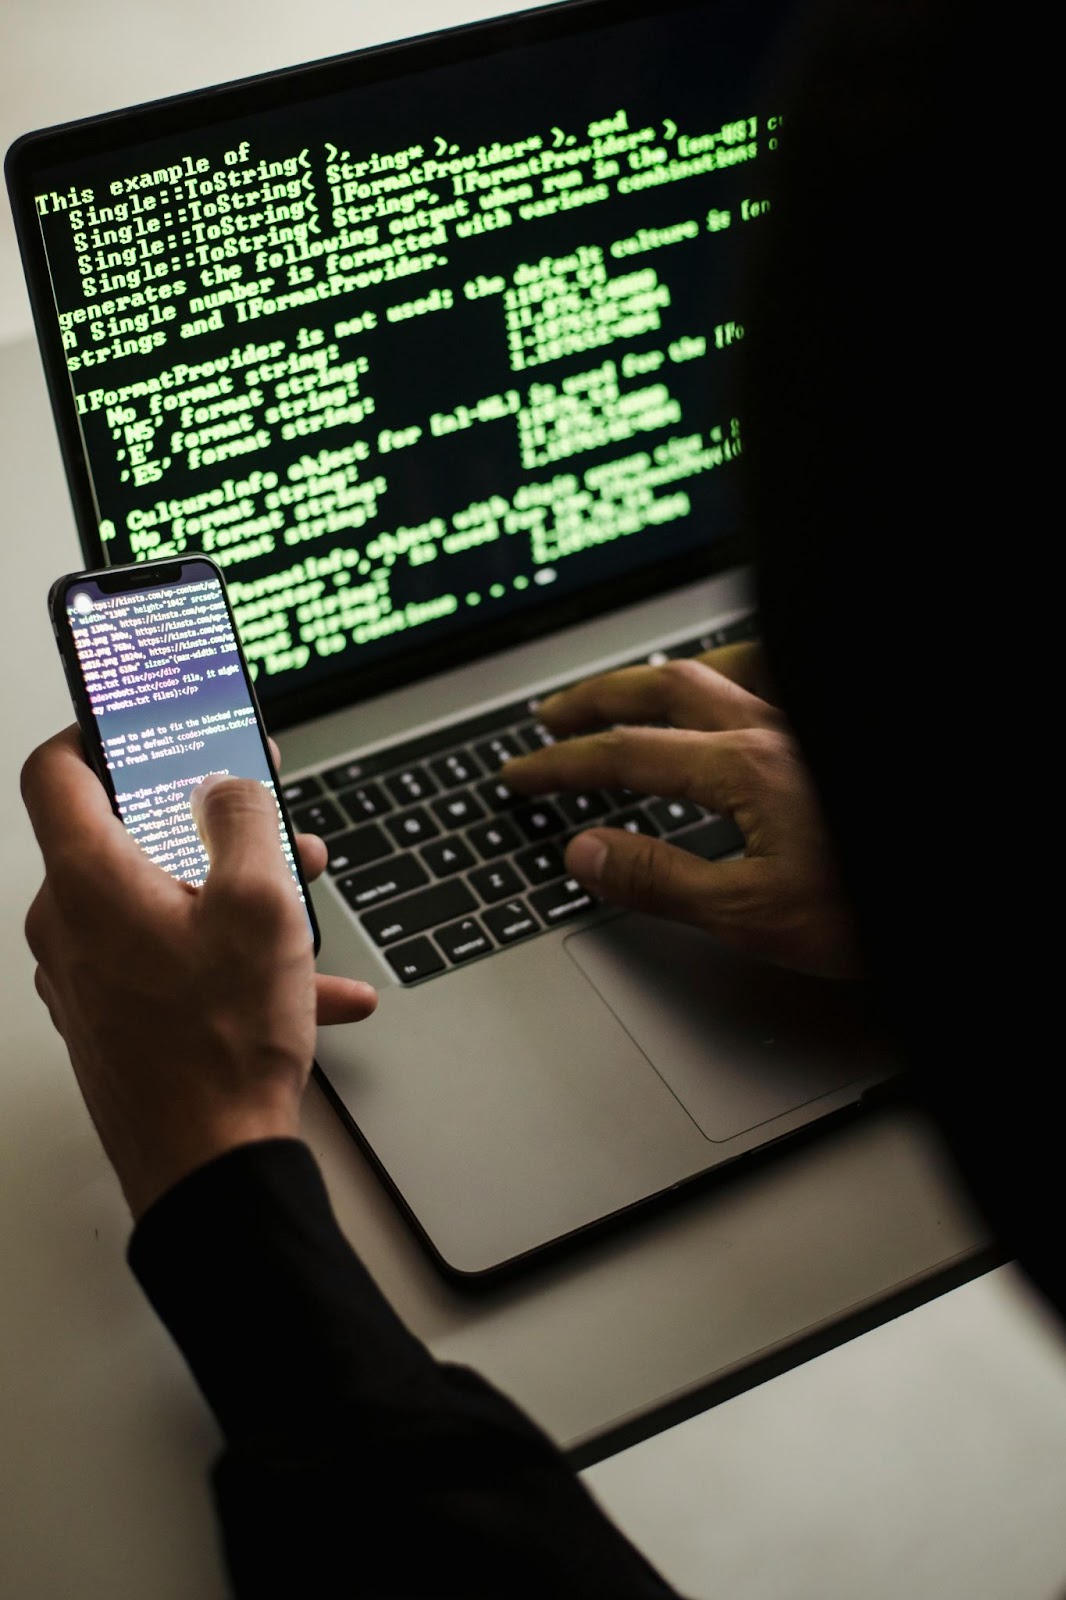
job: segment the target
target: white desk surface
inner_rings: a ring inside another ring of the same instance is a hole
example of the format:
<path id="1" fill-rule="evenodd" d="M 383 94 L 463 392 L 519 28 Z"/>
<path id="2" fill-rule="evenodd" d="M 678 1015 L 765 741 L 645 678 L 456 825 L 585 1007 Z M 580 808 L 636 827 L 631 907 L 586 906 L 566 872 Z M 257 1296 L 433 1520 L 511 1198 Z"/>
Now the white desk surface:
<path id="1" fill-rule="evenodd" d="M 128 1221 L 58 1042 L 34 993 L 20 925 L 40 875 L 36 850 L 17 797 L 18 766 L 30 747 L 70 718 L 43 604 L 50 580 L 81 562 L 7 219 L 0 229 L 0 337 L 14 341 L 0 347 L 0 476 L 4 497 L 4 622 L 0 635 L 0 858 L 4 887 L 0 935 L 4 1033 L 0 1085 L 0 1595 L 111 1600 L 221 1595 L 225 1590 L 212 1533 L 205 1469 L 219 1442 L 204 1406 L 123 1263 Z M 514 1284 L 474 1297 L 450 1289 L 434 1273 L 350 1139 L 312 1087 L 304 1130 L 323 1167 L 343 1226 L 400 1312 L 440 1356 L 471 1362 L 515 1397 L 563 1444 L 578 1445 L 746 1367 L 909 1285 L 920 1291 L 981 1250 L 986 1238 L 947 1173 L 935 1136 L 918 1117 L 898 1110 L 865 1119 Z M 379 10 L 327 0 L 269 14 L 243 0 L 228 8 L 223 38 L 214 4 L 112 1 L 88 12 L 68 0 L 54 0 L 5 18 L 2 133 L 12 137 L 24 128 L 368 42 L 381 32 Z M 508 9 L 505 4 L 395 0 L 387 20 L 398 35 Z M 814 1566 L 808 1581 L 781 1593 L 821 1593 Z"/>
<path id="2" fill-rule="evenodd" d="M 587 1470 L 583 1479 L 630 1537 L 689 1600 L 1037 1600 L 1064 1600 L 1066 1589 L 1066 1347 L 1060 1322 L 1048 1316 L 1016 1267 L 1006 1265 Z"/>

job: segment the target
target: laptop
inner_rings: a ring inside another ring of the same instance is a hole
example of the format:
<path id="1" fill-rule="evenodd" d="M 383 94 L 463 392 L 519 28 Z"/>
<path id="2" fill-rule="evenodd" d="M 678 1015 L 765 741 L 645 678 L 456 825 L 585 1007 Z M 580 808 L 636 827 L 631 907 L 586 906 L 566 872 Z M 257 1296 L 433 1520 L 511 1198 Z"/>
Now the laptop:
<path id="1" fill-rule="evenodd" d="M 733 824 L 675 798 L 597 792 L 519 801 L 498 778 L 501 761 L 544 740 L 535 705 L 544 692 L 610 666 L 700 652 L 756 631 L 738 524 L 735 480 L 744 431 L 730 389 L 745 330 L 737 319 L 739 247 L 760 222 L 784 113 L 766 86 L 767 64 L 791 7 L 782 0 L 712 0 L 683 4 L 577 0 L 36 132 L 13 146 L 6 168 L 43 357 L 87 566 L 204 550 L 222 565 L 267 722 L 279 739 L 293 823 L 326 837 L 330 867 L 315 892 L 324 968 L 373 980 L 382 998 L 371 1021 L 321 1033 L 316 1062 L 328 1091 L 442 1269 L 468 1279 L 492 1273 L 634 1210 L 858 1103 L 892 1071 L 847 990 L 760 966 L 689 929 L 599 904 L 565 873 L 564 843 L 590 821 L 656 834 L 710 859 L 743 847 Z"/>

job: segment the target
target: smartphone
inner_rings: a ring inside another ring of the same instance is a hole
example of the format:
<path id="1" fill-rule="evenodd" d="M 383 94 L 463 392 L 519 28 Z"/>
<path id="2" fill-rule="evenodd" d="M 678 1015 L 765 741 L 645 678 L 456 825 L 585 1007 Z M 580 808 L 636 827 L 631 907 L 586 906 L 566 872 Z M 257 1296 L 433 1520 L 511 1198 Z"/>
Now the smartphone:
<path id="1" fill-rule="evenodd" d="M 175 877 L 196 887 L 203 884 L 210 865 L 190 811 L 189 794 L 206 775 L 217 773 L 256 779 L 271 790 L 278 808 L 279 844 L 303 901 L 316 954 L 320 939 L 310 896 L 301 868 L 251 678 L 240 646 L 221 570 L 210 559 L 198 555 L 183 559 L 143 563 L 67 575 L 54 582 L 49 594 L 50 616 L 88 758 L 108 792 L 114 810 L 151 859 Z"/>

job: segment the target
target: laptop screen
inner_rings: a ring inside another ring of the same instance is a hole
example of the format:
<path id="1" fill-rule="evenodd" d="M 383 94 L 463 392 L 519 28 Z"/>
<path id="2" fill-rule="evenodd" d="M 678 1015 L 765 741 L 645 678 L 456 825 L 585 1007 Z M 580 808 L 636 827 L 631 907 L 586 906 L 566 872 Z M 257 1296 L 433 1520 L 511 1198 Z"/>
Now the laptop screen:
<path id="1" fill-rule="evenodd" d="M 225 88 L 52 134 L 51 164 L 33 170 L 29 205 L 44 269 L 34 295 L 41 335 L 56 338 L 52 397 L 70 413 L 65 442 L 84 456 L 83 539 L 109 563 L 206 551 L 224 568 L 243 644 L 264 703 L 337 704 L 389 663 L 445 661 L 603 604 L 605 595 L 645 593 L 726 545 L 736 529 L 733 489 L 744 430 L 731 402 L 731 372 L 745 331 L 737 319 L 737 247 L 764 214 L 781 109 L 763 100 L 766 55 L 782 6 L 718 0 L 679 8 L 571 5 Z"/>

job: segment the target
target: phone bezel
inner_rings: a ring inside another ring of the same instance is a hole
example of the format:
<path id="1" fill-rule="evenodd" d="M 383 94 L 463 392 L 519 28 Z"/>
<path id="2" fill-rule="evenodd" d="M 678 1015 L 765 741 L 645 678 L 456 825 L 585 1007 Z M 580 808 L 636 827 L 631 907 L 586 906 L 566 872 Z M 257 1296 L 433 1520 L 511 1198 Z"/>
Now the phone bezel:
<path id="1" fill-rule="evenodd" d="M 279 775 L 271 752 L 265 723 L 241 644 L 222 571 L 211 558 L 196 551 L 187 556 L 68 573 L 55 580 L 48 593 L 48 610 L 87 759 L 106 790 L 115 816 L 122 820 L 98 725 L 83 676 L 66 607 L 66 596 L 71 587 L 90 580 L 115 593 L 166 586 L 167 581 L 177 581 L 184 569 L 195 564 L 207 567 L 217 580 L 237 646 L 239 661 L 259 732 L 263 751 L 296 867 L 317 956 L 322 941 L 310 889 L 303 870 L 289 813 L 284 801 Z M 161 574 L 176 571 L 179 576 L 168 580 Z"/>

